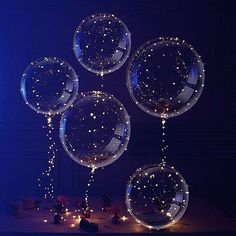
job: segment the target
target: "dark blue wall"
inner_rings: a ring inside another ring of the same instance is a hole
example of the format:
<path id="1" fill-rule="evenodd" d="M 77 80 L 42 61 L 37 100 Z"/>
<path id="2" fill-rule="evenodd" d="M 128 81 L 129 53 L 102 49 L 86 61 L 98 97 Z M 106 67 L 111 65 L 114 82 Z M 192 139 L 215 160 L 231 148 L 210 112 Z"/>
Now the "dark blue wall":
<path id="1" fill-rule="evenodd" d="M 21 75 L 26 66 L 33 60 L 40 57 L 53 55 L 63 58 L 71 64 L 80 76 L 80 91 L 90 90 L 98 88 L 100 83 L 99 78 L 83 69 L 76 60 L 72 51 L 72 39 L 74 31 L 83 18 L 93 13 L 100 12 L 114 13 L 126 23 L 132 34 L 132 53 L 141 44 L 151 38 L 161 36 L 177 36 L 192 44 L 206 64 L 206 85 L 203 93 L 197 104 L 189 111 L 181 116 L 168 121 L 168 139 L 170 143 L 169 156 L 170 163 L 176 166 L 190 185 L 190 190 L 193 195 L 208 197 L 221 206 L 225 206 L 225 195 L 229 199 L 228 206 L 235 198 L 235 165 L 236 141 L 235 137 L 236 125 L 235 119 L 236 101 L 235 91 L 236 81 L 235 75 L 236 61 L 236 26 L 234 18 L 233 4 L 210 0 L 201 1 L 175 0 L 110 1 L 72 0 L 47 0 L 35 1 L 11 0 L 7 1 L 0 0 L 0 187 L 0 209 L 2 210 L 7 202 L 27 196 L 35 196 L 39 195 L 35 180 L 46 165 L 47 159 L 47 141 L 44 131 L 41 127 L 46 120 L 27 107 L 24 103 L 19 90 L 19 84 Z M 96 184 L 92 192 L 93 195 L 101 195 L 104 191 L 108 191 L 115 195 L 123 196 L 128 177 L 136 167 L 159 159 L 161 134 L 160 129 L 161 124 L 159 119 L 149 116 L 137 108 L 129 96 L 125 84 L 126 63 L 121 69 L 105 77 L 105 90 L 115 95 L 126 107 L 131 116 L 132 126 L 132 134 L 128 151 L 116 162 L 102 171 L 98 171 Z M 57 171 L 57 192 L 69 195 L 79 195 L 83 194 L 87 178 L 88 170 L 84 167 L 76 165 L 64 152 L 57 137 L 59 149 Z M 58 126 L 59 116 L 54 121 Z"/>

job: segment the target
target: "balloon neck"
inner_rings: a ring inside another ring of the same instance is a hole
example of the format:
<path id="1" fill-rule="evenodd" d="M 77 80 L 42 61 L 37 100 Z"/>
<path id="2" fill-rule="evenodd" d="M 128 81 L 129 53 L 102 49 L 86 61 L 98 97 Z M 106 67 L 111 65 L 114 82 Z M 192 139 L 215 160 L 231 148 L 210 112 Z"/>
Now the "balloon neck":
<path id="1" fill-rule="evenodd" d="M 45 115 L 46 120 L 47 118 L 47 123 L 50 124 L 52 123 L 52 118 L 55 116 L 51 114 L 46 114 L 48 115 Z"/>
<path id="2" fill-rule="evenodd" d="M 162 120 L 166 120 L 168 116 L 166 112 L 164 111 L 165 112 L 161 113 L 161 116 Z"/>
<path id="3" fill-rule="evenodd" d="M 91 171 L 91 174 L 94 174 L 96 169 L 94 166 Z"/>

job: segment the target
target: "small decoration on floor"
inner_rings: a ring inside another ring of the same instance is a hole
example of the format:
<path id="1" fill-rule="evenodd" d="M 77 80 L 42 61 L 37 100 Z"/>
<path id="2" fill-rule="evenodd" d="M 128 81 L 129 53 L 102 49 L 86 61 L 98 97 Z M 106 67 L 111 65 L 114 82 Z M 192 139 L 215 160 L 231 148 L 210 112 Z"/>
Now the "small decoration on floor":
<path id="1" fill-rule="evenodd" d="M 59 203 L 53 206 L 53 208 L 54 208 L 56 213 L 63 214 L 67 213 L 66 212 L 66 209 L 63 204 Z"/>
<path id="2" fill-rule="evenodd" d="M 36 201 L 35 199 L 35 208 L 38 210 L 42 209 L 41 208 L 42 201 L 37 199 Z"/>
<path id="3" fill-rule="evenodd" d="M 120 216 L 119 218 L 120 208 L 118 207 L 113 207 L 113 210 L 114 214 L 112 218 L 112 224 L 119 224 L 120 222 Z"/>
<path id="4" fill-rule="evenodd" d="M 84 218 L 81 218 L 80 223 L 79 225 L 81 229 L 87 232 L 97 232 L 98 230 L 98 224 L 91 222 L 90 222 Z"/>
<path id="5" fill-rule="evenodd" d="M 63 204 L 64 205 L 68 204 L 67 203 L 67 200 L 65 196 L 63 195 L 58 195 L 57 197 L 57 201 Z"/>
<path id="6" fill-rule="evenodd" d="M 102 197 L 103 207 L 102 206 L 102 211 L 109 212 L 111 209 L 111 204 L 112 198 L 110 194 L 106 193 L 104 193 Z"/>
<path id="7" fill-rule="evenodd" d="M 53 224 L 61 224 L 62 222 L 62 217 L 58 214 L 60 213 L 56 213 L 53 218 Z"/>
<path id="8" fill-rule="evenodd" d="M 12 202 L 11 204 L 10 202 L 10 207 L 9 212 L 10 210 L 10 215 L 14 216 L 18 216 L 22 215 L 22 209 L 23 211 L 22 203 L 20 202 Z"/>
<path id="9" fill-rule="evenodd" d="M 32 198 L 24 198 L 23 201 L 23 209 L 26 210 L 31 210 L 35 208 L 35 200 Z"/>
<path id="10" fill-rule="evenodd" d="M 178 116 L 189 110 L 198 100 L 204 88 L 205 76 L 204 64 L 199 56 L 192 46 L 188 44 L 183 40 L 176 38 L 165 38 L 161 37 L 149 41 L 140 46 L 133 55 L 129 63 L 127 71 L 127 87 L 132 99 L 134 100 L 135 104 L 145 112 L 156 117 L 167 118 Z"/>

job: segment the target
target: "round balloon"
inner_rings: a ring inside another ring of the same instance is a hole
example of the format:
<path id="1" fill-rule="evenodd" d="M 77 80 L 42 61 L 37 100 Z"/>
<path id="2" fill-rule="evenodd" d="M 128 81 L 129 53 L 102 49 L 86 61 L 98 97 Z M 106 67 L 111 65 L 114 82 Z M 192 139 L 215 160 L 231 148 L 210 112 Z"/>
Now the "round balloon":
<path id="1" fill-rule="evenodd" d="M 74 101 L 77 95 L 78 91 L 78 77 L 76 73 L 72 67 L 66 62 L 58 58 L 54 57 L 44 57 L 33 62 L 26 68 L 22 76 L 21 81 L 21 92 L 24 99 L 27 105 L 37 112 L 47 115 L 53 115 L 61 112 L 67 109 Z"/>
<path id="2" fill-rule="evenodd" d="M 172 167 L 161 164 L 155 164 L 157 165 L 146 166 L 137 170 L 131 177 L 128 183 L 126 194 L 126 204 L 129 212 L 134 219 L 140 224 L 151 229 L 157 229 L 157 230 L 169 227 L 178 221 L 183 215 L 188 205 L 189 197 L 188 186 L 182 176 Z"/>
<path id="3" fill-rule="evenodd" d="M 184 41 L 177 38 L 158 38 L 147 42 L 137 49 L 130 61 L 127 72 L 127 86 L 130 94 L 135 103 L 144 111 L 151 115 L 164 118 L 174 117 L 179 115 L 190 109 L 198 100 L 203 90 L 205 77 L 204 65 L 200 57 L 194 49 Z"/>
<path id="4" fill-rule="evenodd" d="M 91 92 L 81 93 L 75 103 L 67 110 L 62 114 L 60 125 L 60 137 L 63 147 L 71 158 L 78 163 L 87 167 L 93 168 L 93 169 L 105 166 L 110 164 L 119 158 L 126 149 L 129 141 L 131 128 L 130 125 L 130 118 L 124 106 L 113 96 L 104 92 L 92 91 Z"/>
<path id="5" fill-rule="evenodd" d="M 88 70 L 94 73 L 102 75 L 113 72 L 118 69 L 124 64 L 128 57 L 130 52 L 131 44 L 131 36 L 129 31 L 126 25 L 118 18 L 112 14 L 107 14 L 98 14 L 92 15 L 83 20 L 81 24 L 78 27 L 75 33 L 73 43 L 73 49 L 76 57 L 81 65 Z"/>

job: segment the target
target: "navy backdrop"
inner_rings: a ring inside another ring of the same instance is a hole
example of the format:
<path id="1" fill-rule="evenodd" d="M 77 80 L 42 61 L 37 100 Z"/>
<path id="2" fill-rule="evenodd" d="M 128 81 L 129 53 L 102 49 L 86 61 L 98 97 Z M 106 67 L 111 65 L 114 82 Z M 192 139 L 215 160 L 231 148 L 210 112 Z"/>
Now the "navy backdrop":
<path id="1" fill-rule="evenodd" d="M 235 133 L 236 129 L 235 116 L 236 100 L 235 96 L 236 42 L 236 23 L 234 19 L 233 2 L 227 1 L 200 0 L 196 1 L 181 0 L 141 0 L 132 1 L 128 0 L 114 1 L 102 0 L 98 1 L 86 0 L 43 0 L 39 1 L 7 0 L 0 0 L 0 212 L 4 210 L 7 202 L 29 196 L 41 195 L 35 181 L 47 163 L 47 141 L 44 130 L 40 127 L 45 123 L 44 117 L 37 114 L 25 105 L 20 93 L 20 78 L 24 69 L 32 60 L 45 56 L 57 56 L 66 60 L 74 67 L 80 78 L 80 91 L 84 91 L 99 88 L 100 82 L 98 77 L 82 68 L 76 60 L 72 50 L 72 40 L 75 29 L 82 19 L 93 13 L 102 12 L 107 12 L 115 14 L 125 22 L 132 34 L 132 54 L 139 45 L 152 38 L 162 36 L 172 36 L 184 39 L 194 47 L 201 56 L 206 65 L 206 84 L 202 96 L 194 107 L 186 113 L 167 122 L 167 131 L 169 143 L 169 163 L 175 166 L 183 175 L 190 186 L 191 196 L 208 198 L 219 206 L 227 210 L 236 199 L 235 181 L 236 147 Z M 131 116 L 132 128 L 132 133 L 128 151 L 117 161 L 103 170 L 97 172 L 95 185 L 91 194 L 99 196 L 104 192 L 109 192 L 113 195 L 124 197 L 125 188 L 128 177 L 136 168 L 144 164 L 160 160 L 161 123 L 159 119 L 149 116 L 135 106 L 128 93 L 125 83 L 127 62 L 123 67 L 114 73 L 105 76 L 105 86 L 104 90 L 115 95 L 126 107 Z M 59 149 L 57 165 L 56 188 L 57 193 L 74 196 L 83 194 L 87 179 L 88 170 L 84 167 L 76 165 L 64 152 L 57 136 L 55 136 Z M 54 121 L 57 127 L 59 120 L 58 116 Z"/>

